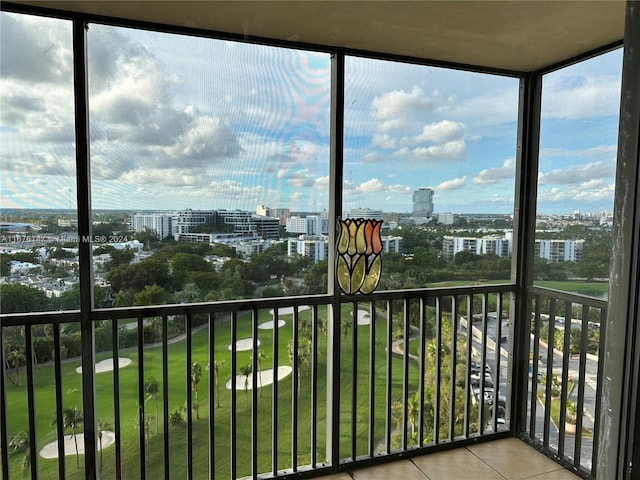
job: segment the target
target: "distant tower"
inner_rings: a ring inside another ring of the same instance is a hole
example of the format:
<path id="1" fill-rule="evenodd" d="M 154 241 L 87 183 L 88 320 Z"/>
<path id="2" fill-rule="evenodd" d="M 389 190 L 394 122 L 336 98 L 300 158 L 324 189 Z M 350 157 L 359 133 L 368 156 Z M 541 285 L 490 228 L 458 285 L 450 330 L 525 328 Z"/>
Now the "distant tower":
<path id="1" fill-rule="evenodd" d="M 413 199 L 413 211 L 412 215 L 415 219 L 420 217 L 431 218 L 433 215 L 433 198 L 434 190 L 430 188 L 421 188 L 414 191 L 412 201 Z"/>

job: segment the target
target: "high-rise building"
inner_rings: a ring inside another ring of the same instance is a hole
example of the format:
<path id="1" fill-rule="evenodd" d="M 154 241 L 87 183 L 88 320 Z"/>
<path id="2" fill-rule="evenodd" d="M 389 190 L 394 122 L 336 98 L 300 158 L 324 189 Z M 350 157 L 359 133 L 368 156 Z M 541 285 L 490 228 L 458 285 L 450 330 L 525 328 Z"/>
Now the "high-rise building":
<path id="1" fill-rule="evenodd" d="M 374 210 L 367 208 L 355 208 L 350 210 L 349 211 L 349 218 L 357 218 L 355 219 L 361 218 L 367 220 L 383 220 L 383 214 L 382 210 Z"/>
<path id="2" fill-rule="evenodd" d="M 434 206 L 433 201 L 434 190 L 430 188 L 421 188 L 414 191 L 412 199 L 413 201 L 413 209 L 412 218 L 431 218 L 433 215 Z"/>
<path id="3" fill-rule="evenodd" d="M 309 257 L 314 264 L 320 261 L 328 259 L 328 250 L 329 246 L 328 237 L 323 235 L 308 236 L 306 235 L 301 235 L 297 238 L 292 238 L 288 239 L 288 256 L 296 254 Z"/>
<path id="4" fill-rule="evenodd" d="M 287 233 L 295 234 L 316 235 L 327 235 L 329 231 L 329 222 L 327 218 L 323 218 L 318 215 L 309 215 L 305 217 L 293 216 L 286 220 L 286 227 Z"/>
<path id="5" fill-rule="evenodd" d="M 161 239 L 168 237 L 171 233 L 171 221 L 172 215 L 167 213 L 137 213 L 132 215 L 131 214 L 129 230 L 136 233 L 146 232 L 146 231 L 155 233 Z"/>

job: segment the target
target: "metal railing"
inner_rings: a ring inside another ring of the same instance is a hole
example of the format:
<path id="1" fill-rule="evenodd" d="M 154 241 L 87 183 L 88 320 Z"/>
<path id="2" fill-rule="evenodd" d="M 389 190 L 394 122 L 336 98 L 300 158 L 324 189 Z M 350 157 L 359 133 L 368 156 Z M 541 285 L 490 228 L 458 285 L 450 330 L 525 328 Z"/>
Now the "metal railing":
<path id="1" fill-rule="evenodd" d="M 598 443 L 598 421 L 600 410 L 600 395 L 603 356 L 599 355 L 604 341 L 604 328 L 608 305 L 607 301 L 534 286 L 529 292 L 531 304 L 529 372 L 526 431 L 524 438 L 545 453 L 584 478 L 595 478 Z"/>
<path id="2" fill-rule="evenodd" d="M 15 314 L 2 317 L 3 364 L 6 370 L 0 390 L 2 434 L 2 471 L 7 479 L 29 474 L 33 478 L 83 478 L 88 474 L 77 459 L 74 439 L 82 446 L 82 395 L 94 395 L 97 452 L 95 470 L 103 478 L 179 478 L 307 477 L 511 435 L 511 386 L 514 285 L 481 286 L 381 292 L 364 297 L 341 297 L 337 305 L 329 295 L 183 305 L 93 310 L 95 370 L 80 364 L 73 337 L 81 318 L 78 313 Z M 567 428 L 560 424 L 557 435 L 552 431 L 551 396 L 537 400 L 538 382 L 530 382 L 529 440 L 567 464 L 582 468 L 587 460 L 585 435 L 577 433 L 575 447 L 570 449 Z M 562 392 L 566 392 L 570 375 L 574 378 L 577 410 L 581 413 L 591 401 L 582 379 L 589 375 L 587 353 L 582 353 L 574 376 L 569 355 L 547 353 L 546 373 L 549 378 L 558 369 Z M 548 292 L 534 288 L 531 336 L 534 359 L 541 355 L 541 333 Z M 548 302 L 550 323 L 558 323 L 558 302 L 578 303 L 589 313 L 591 308 L 606 309 L 606 302 L 554 293 Z M 15 355 L 7 347 L 18 340 L 24 349 L 24 362 L 16 373 Z M 96 393 L 80 391 L 86 375 L 92 376 Z M 52 347 L 50 362 L 37 357 L 43 343 Z M 19 448 L 10 440 L 23 431 L 27 448 Z M 560 399 L 561 420 L 566 420 L 567 395 Z M 584 415 L 578 415 L 577 432 L 587 426 Z M 532 378 L 543 368 L 532 362 Z"/>

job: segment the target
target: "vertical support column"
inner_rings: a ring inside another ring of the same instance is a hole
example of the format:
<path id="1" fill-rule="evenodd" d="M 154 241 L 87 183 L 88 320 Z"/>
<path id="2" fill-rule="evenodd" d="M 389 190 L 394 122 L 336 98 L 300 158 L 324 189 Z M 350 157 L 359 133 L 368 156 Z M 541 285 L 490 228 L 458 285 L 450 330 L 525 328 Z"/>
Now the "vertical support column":
<path id="1" fill-rule="evenodd" d="M 87 59 L 86 37 L 87 23 L 82 20 L 73 20 L 74 93 L 77 193 L 80 293 L 80 317 L 82 360 L 82 379 L 85 455 L 85 479 L 96 479 L 96 456 L 97 450 L 96 433 L 94 359 L 94 328 L 91 314 L 93 303 L 93 277 L 92 272 L 90 182 L 89 153 L 89 127 Z"/>
<path id="2" fill-rule="evenodd" d="M 530 302 L 528 296 L 528 287 L 532 284 L 533 274 L 533 256 L 535 244 L 535 228 L 539 141 L 541 108 L 542 74 L 535 72 L 521 77 L 518 122 L 518 136 L 516 178 L 516 190 L 514 218 L 514 249 L 512 257 L 512 270 L 511 279 L 516 285 L 515 302 L 510 302 L 510 338 L 514 339 L 507 375 L 511 382 L 511 397 L 510 408 L 511 428 L 512 434 L 519 435 L 526 429 L 529 334 Z"/>
<path id="3" fill-rule="evenodd" d="M 340 311 L 340 290 L 336 280 L 335 266 L 336 224 L 337 217 L 342 215 L 343 150 L 344 118 L 344 85 L 345 57 L 343 52 L 337 52 L 332 55 L 331 64 L 331 90 L 330 161 L 330 179 L 331 183 L 329 205 L 330 223 L 333 219 L 334 224 L 329 229 L 328 293 L 333 297 L 331 304 L 331 311 L 328 315 L 327 324 L 327 419 L 326 449 L 328 460 L 332 467 L 337 468 L 339 463 L 339 422 L 340 400 L 340 324 L 341 318 Z"/>
<path id="4" fill-rule="evenodd" d="M 598 421 L 600 425 L 596 468 L 597 478 L 636 478 L 640 469 L 640 430 L 638 386 L 638 376 L 640 372 L 640 341 L 638 325 L 640 321 L 640 159 L 640 1 L 628 1 L 626 11 L 620 118 L 614 206 L 613 247 L 610 275 L 609 306 L 604 332 L 605 336 L 603 370 L 600 379 L 602 383 L 602 407 Z M 631 471 L 631 463 L 635 464 L 635 476 Z"/>

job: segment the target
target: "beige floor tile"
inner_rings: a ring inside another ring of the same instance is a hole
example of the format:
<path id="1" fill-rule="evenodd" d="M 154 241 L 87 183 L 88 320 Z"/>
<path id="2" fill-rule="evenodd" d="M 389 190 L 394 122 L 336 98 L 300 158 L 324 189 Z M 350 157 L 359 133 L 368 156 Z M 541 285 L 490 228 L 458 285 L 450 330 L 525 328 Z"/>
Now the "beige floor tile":
<path id="1" fill-rule="evenodd" d="M 352 480 L 352 478 L 349 474 L 345 473 L 341 473 L 337 474 L 326 476 L 319 477 L 319 479 L 317 480 Z"/>
<path id="2" fill-rule="evenodd" d="M 530 477 L 525 477 L 525 480 L 580 480 L 580 477 L 568 470 L 561 468 L 560 469 L 552 472 Z"/>
<path id="3" fill-rule="evenodd" d="M 401 460 L 401 461 L 389 463 L 377 466 L 354 470 L 351 474 L 355 480 L 389 480 L 393 479 L 410 480 L 428 480 L 424 473 L 418 467 L 408 460 Z"/>
<path id="4" fill-rule="evenodd" d="M 499 440 L 466 447 L 474 454 L 501 474 L 508 480 L 517 480 L 531 477 L 545 473 L 553 472 L 561 468 L 558 464 L 533 449 L 518 439 L 512 438 Z"/>
<path id="5" fill-rule="evenodd" d="M 427 475 L 430 480 L 472 479 L 475 480 L 503 480 L 503 477 L 468 450 L 464 448 L 457 449 L 413 458 L 414 463 Z"/>

